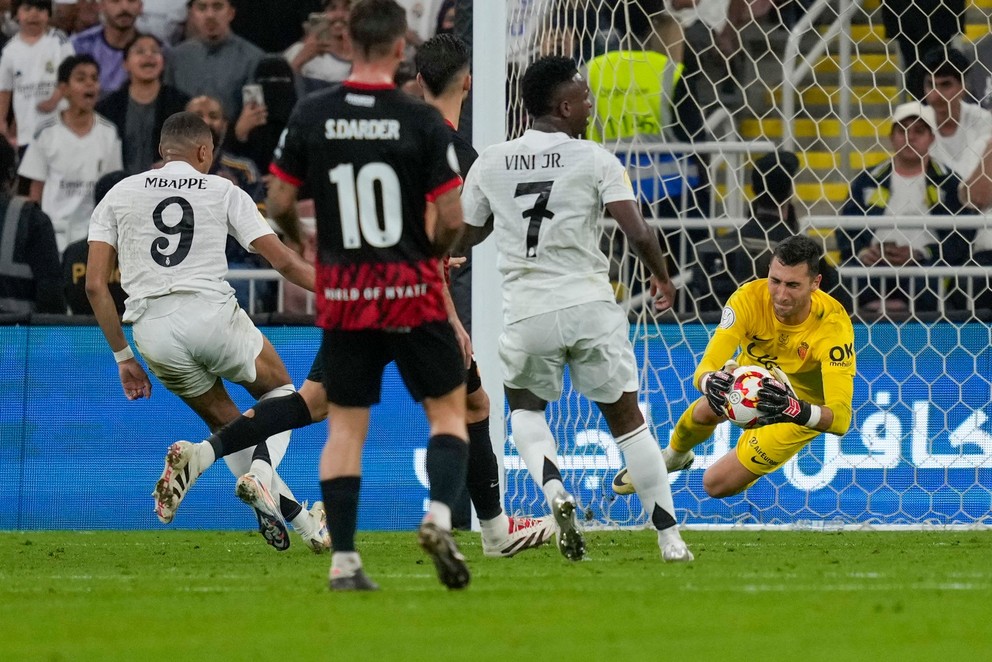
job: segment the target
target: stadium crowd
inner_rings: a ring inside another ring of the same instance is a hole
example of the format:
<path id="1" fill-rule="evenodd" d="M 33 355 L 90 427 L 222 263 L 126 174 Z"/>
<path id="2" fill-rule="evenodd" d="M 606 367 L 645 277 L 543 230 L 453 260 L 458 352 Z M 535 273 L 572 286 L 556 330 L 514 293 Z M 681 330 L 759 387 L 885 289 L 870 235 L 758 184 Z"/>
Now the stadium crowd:
<path id="1" fill-rule="evenodd" d="M 44 273 L 63 272 L 64 302 L 55 300 L 42 280 L 0 264 L 0 313 L 90 313 L 81 287 L 85 278 L 86 232 L 99 186 L 159 164 L 158 141 L 164 119 L 183 109 L 199 113 L 214 132 L 216 151 L 213 169 L 246 190 L 263 212 L 271 156 L 298 98 L 346 79 L 351 70 L 352 48 L 347 26 L 351 0 L 89 0 L 0 0 L 3 50 L 0 59 L 0 132 L 17 154 L 9 190 L 29 199 L 17 208 L 23 224 L 50 220 L 57 251 L 46 251 Z M 713 211 L 714 183 L 706 180 L 710 154 L 691 151 L 671 153 L 658 145 L 709 140 L 703 117 L 714 107 L 741 108 L 744 59 L 760 57 L 742 46 L 742 34 L 759 24 L 766 31 L 792 26 L 809 4 L 800 0 L 633 0 L 619 3 L 582 0 L 510 0 L 507 6 L 508 134 L 519 135 L 528 123 L 520 100 L 519 77 L 528 64 L 543 55 L 563 55 L 579 61 L 592 89 L 594 114 L 587 138 L 612 145 L 631 175 L 647 218 L 708 218 Z M 896 204 L 876 204 L 865 197 L 872 170 L 853 180 L 843 215 L 975 213 L 985 192 L 978 163 L 982 154 L 963 155 L 962 147 L 986 144 L 992 134 L 992 115 L 980 105 L 963 101 L 970 62 L 941 39 L 935 50 L 905 56 L 914 95 L 937 114 L 913 114 L 932 135 L 915 188 L 928 195 L 951 184 L 933 179 L 945 170 L 972 193 L 969 201 L 903 200 L 908 190 L 896 166 Z M 662 237 L 670 249 L 687 238 L 690 250 L 670 266 L 686 281 L 690 315 L 719 311 L 724 297 L 747 279 L 763 275 L 761 260 L 752 260 L 756 244 L 767 254 L 785 236 L 803 231 L 792 202 L 796 155 L 779 151 L 755 161 L 749 221 L 742 233 L 670 230 Z M 835 265 L 988 265 L 984 234 L 951 231 L 949 248 L 936 235 L 891 233 L 873 242 L 868 232 L 839 232 Z M 923 279 L 901 278 L 890 297 L 874 279 L 836 280 L 835 294 L 859 315 L 899 315 L 937 310 L 934 284 Z M 454 32 L 471 43 L 471 0 L 400 0 L 408 15 L 408 60 L 412 63 L 418 45 L 437 33 Z M 257 313 L 276 310 L 276 286 L 237 284 L 239 302 Z M 907 34 L 898 2 L 884 3 L 887 34 L 905 50 Z M 262 268 L 266 263 L 230 241 L 227 256 L 231 268 Z M 400 66 L 395 83 L 407 92 L 422 95 L 412 67 Z M 632 278 L 622 270 L 623 241 L 612 241 L 617 287 Z M 895 160 L 912 126 L 893 128 L 892 147 Z M 985 300 L 948 297 L 950 309 L 980 307 Z M 303 298 L 290 291 L 283 309 L 306 311 Z M 910 309 L 904 305 L 920 286 L 928 295 Z M 960 33 L 960 12 L 946 22 Z M 459 130 L 471 136 L 470 111 Z M 303 190 L 301 216 L 312 216 Z M 898 247 L 894 258 L 872 247 Z"/>

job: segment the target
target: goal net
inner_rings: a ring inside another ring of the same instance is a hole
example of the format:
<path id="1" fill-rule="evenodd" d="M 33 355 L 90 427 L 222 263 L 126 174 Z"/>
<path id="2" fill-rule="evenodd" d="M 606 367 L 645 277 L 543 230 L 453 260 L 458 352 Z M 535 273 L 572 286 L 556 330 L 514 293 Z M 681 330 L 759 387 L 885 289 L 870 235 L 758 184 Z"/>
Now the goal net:
<path id="1" fill-rule="evenodd" d="M 601 142 L 626 164 L 646 213 L 665 241 L 680 292 L 674 314 L 655 315 L 644 300 L 645 274 L 614 225 L 604 219 L 602 247 L 610 258 L 618 301 L 630 311 L 631 331 L 641 371 L 642 408 L 663 447 L 676 420 L 698 395 L 690 380 L 725 300 L 739 284 L 766 274 L 769 247 L 795 231 L 822 238 L 826 254 L 824 286 L 848 307 L 855 322 L 857 362 L 853 426 L 845 436 L 822 435 L 785 466 L 735 498 L 709 499 L 702 488 L 703 471 L 735 445 L 740 431 L 726 423 L 700 448 L 693 468 L 671 476 L 679 521 L 689 524 L 826 525 L 983 525 L 992 510 L 992 426 L 989 422 L 992 367 L 987 255 L 981 251 L 985 216 L 960 212 L 931 181 L 921 203 L 868 216 L 866 210 L 891 192 L 877 174 L 869 191 L 857 191 L 859 212 L 851 214 L 851 187 L 863 170 L 892 162 L 894 109 L 922 93 L 924 48 L 952 46 L 966 57 L 965 113 L 977 123 L 962 143 L 975 153 L 943 166 L 952 170 L 977 164 L 992 124 L 992 52 L 989 15 L 992 1 L 886 3 L 897 13 L 886 15 L 878 0 L 791 1 L 751 0 L 508 0 L 506 13 L 507 137 L 519 136 L 528 122 L 518 95 L 521 74 L 537 56 L 555 53 L 575 57 L 591 84 L 594 119 L 587 138 Z M 647 521 L 636 497 L 614 496 L 609 483 L 623 461 L 597 409 L 566 386 L 566 395 L 549 409 L 565 481 L 592 523 L 637 527 Z M 543 497 L 507 438 L 504 459 L 508 510 L 519 513 L 542 512 Z M 870 266 L 864 250 L 909 251 L 909 260 L 886 255 Z M 917 44 L 917 54 L 901 52 L 900 39 Z M 931 106 L 955 103 L 928 96 Z"/>

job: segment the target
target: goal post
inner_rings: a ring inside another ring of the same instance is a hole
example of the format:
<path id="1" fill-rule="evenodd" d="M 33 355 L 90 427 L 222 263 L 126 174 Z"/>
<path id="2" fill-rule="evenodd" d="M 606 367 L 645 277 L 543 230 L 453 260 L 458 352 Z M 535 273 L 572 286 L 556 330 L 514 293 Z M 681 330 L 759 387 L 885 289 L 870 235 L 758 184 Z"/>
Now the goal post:
<path id="1" fill-rule="evenodd" d="M 654 11 L 649 31 L 640 33 L 633 7 L 663 5 L 659 0 L 510 0 L 474 3 L 473 126 L 476 149 L 521 133 L 525 120 L 515 88 L 527 64 L 547 52 L 572 55 L 584 72 L 593 58 L 618 49 L 634 53 L 651 49 L 678 63 L 675 87 L 666 86 L 672 71 L 657 70 L 661 106 L 671 101 L 675 125 L 690 115 L 678 97 L 693 85 L 688 102 L 696 105 L 698 130 L 661 125 L 659 135 L 596 135 L 627 165 L 650 221 L 667 241 L 679 289 L 678 314 L 654 315 L 645 304 L 646 276 L 613 223 L 604 218 L 602 247 L 611 260 L 611 276 L 620 303 L 627 308 L 640 372 L 641 406 L 660 444 L 666 446 L 675 421 L 698 395 L 690 380 L 725 299 L 748 275 L 739 269 L 740 252 L 751 248 L 740 234 L 753 200 L 751 172 L 759 158 L 787 144 L 797 157 L 792 175 L 797 229 L 823 239 L 837 295 L 853 311 L 857 364 L 851 429 L 844 437 L 822 434 L 787 464 L 740 495 L 724 500 L 710 499 L 701 487 L 704 470 L 734 447 L 741 431 L 726 423 L 698 449 L 694 467 L 671 476 L 678 521 L 691 526 L 887 527 L 989 526 L 992 522 L 992 341 L 988 266 L 973 255 L 967 266 L 928 263 L 865 268 L 851 262 L 845 246 L 871 233 L 914 231 L 965 236 L 987 229 L 985 216 L 891 214 L 869 218 L 839 215 L 856 174 L 889 158 L 892 108 L 908 99 L 898 46 L 886 38 L 879 0 L 790 3 L 778 10 L 769 2 L 742 3 L 753 8 L 771 5 L 768 15 L 735 16 L 739 1 L 698 0 L 696 14 Z M 638 498 L 613 495 L 609 482 L 624 462 L 599 412 L 566 383 L 565 396 L 548 411 L 566 487 L 575 494 L 591 526 L 647 526 Z M 506 504 L 511 515 L 543 513 L 543 495 L 526 471 L 508 433 L 496 346 L 501 328 L 501 294 L 492 241 L 476 248 L 473 285 L 474 347 L 493 406 L 492 437 L 505 474 Z M 985 37 L 992 65 L 992 0 L 969 0 L 962 33 L 953 42 L 972 58 L 992 90 L 992 69 L 980 57 Z M 890 296 L 906 306 L 873 312 L 864 304 L 873 296 L 883 302 Z M 622 112 L 643 112 L 632 104 Z"/>

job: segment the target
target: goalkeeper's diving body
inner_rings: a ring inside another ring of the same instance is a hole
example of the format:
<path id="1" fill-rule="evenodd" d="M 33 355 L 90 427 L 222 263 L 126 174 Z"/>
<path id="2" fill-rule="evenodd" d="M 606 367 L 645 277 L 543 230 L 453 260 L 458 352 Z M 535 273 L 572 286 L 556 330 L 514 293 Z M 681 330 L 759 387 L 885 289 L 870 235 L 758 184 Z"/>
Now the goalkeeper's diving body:
<path id="1" fill-rule="evenodd" d="M 818 244 L 807 236 L 794 236 L 780 243 L 774 251 L 767 278 L 745 283 L 730 297 L 694 375 L 694 383 L 703 394 L 681 416 L 663 453 L 669 472 L 688 468 L 694 460 L 693 448 L 710 437 L 717 425 L 728 419 L 722 413 L 736 364 L 765 366 L 777 378 L 765 379 L 758 393 L 758 426 L 743 431 L 735 449 L 716 461 L 704 473 L 703 486 L 709 496 L 720 499 L 741 492 L 763 476 L 778 469 L 823 431 L 842 436 L 850 427 L 855 366 L 854 335 L 850 317 L 841 304 L 819 289 L 821 277 L 817 270 L 822 253 Z M 622 494 L 632 492 L 624 468 L 614 482 L 614 489 Z"/>

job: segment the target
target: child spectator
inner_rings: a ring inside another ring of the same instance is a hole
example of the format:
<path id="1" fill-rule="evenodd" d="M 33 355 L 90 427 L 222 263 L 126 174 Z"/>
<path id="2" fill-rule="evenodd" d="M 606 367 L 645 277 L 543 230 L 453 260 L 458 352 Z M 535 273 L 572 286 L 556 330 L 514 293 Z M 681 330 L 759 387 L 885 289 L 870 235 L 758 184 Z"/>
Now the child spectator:
<path id="1" fill-rule="evenodd" d="M 62 271 L 66 302 L 73 315 L 93 315 L 93 310 L 85 291 L 86 273 L 88 258 L 88 238 L 84 238 L 70 244 L 64 251 L 62 259 Z M 103 175 L 97 182 L 94 188 L 94 206 L 98 205 L 109 190 L 127 176 L 123 171 L 115 171 Z M 123 316 L 127 296 L 120 284 L 120 268 L 115 267 L 108 284 L 119 316 Z"/>
<path id="2" fill-rule="evenodd" d="M 87 236 L 90 216 L 94 207 L 93 198 L 94 185 L 102 175 L 122 168 L 122 150 L 116 127 L 94 111 L 99 93 L 99 67 L 91 55 L 71 55 L 58 66 L 59 90 L 68 102 L 68 108 L 43 123 L 25 154 L 19 170 L 21 177 L 31 180 L 29 199 L 41 203 L 42 210 L 52 218 L 60 253 L 72 242 Z"/>
<path id="3" fill-rule="evenodd" d="M 13 102 L 14 119 L 17 125 L 16 143 L 21 157 L 41 122 L 51 117 L 61 98 L 57 86 L 56 70 L 63 59 L 75 53 L 65 34 L 49 27 L 51 0 L 21 0 L 15 3 L 14 13 L 21 27 L 20 31 L 8 42 L 0 56 L 0 134 L 7 135 L 9 131 L 7 121 L 8 113 Z"/>
<path id="4" fill-rule="evenodd" d="M 141 35 L 125 49 L 124 67 L 129 76 L 128 83 L 99 102 L 96 108 L 97 112 L 115 124 L 122 139 L 124 170 L 128 175 L 149 170 L 153 164 L 160 160 L 158 148 L 161 128 L 165 120 L 174 113 L 182 111 L 189 99 L 184 93 L 161 82 L 164 63 L 161 43 L 153 35 Z"/>

